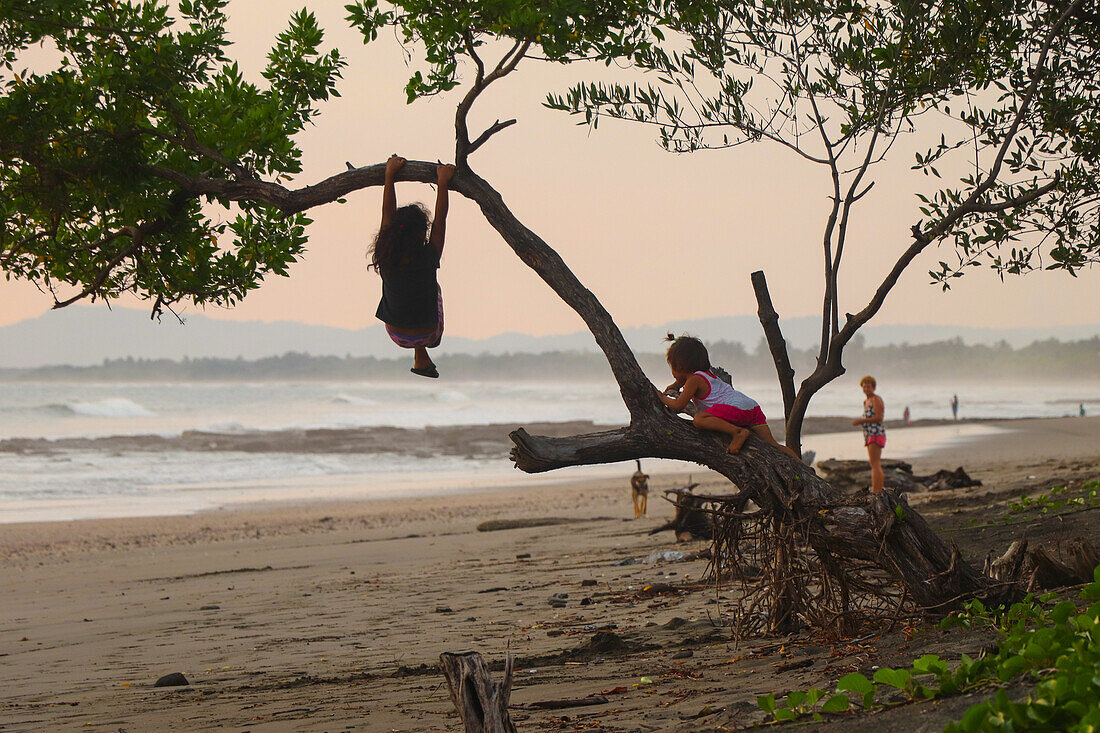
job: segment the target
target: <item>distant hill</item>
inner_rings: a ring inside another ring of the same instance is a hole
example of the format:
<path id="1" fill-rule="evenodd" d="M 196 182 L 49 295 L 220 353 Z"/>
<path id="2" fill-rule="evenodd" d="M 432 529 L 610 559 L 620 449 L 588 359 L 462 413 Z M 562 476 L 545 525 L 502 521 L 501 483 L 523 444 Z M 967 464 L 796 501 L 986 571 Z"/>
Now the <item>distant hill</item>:
<path id="1" fill-rule="evenodd" d="M 867 347 L 857 336 L 846 352 L 845 362 L 850 374 L 889 374 L 891 379 L 958 382 L 960 376 L 979 376 L 984 381 L 1011 380 L 1028 382 L 1087 381 L 1100 385 L 1100 336 L 1071 342 L 1044 340 L 1016 349 L 1006 343 L 967 345 L 959 338 L 924 344 Z M 178 382 L 183 381 L 364 381 L 408 378 L 409 357 L 391 349 L 387 358 L 309 355 L 298 352 L 256 359 L 222 358 L 149 359 L 126 357 L 88 366 L 48 366 L 20 369 L 0 367 L 0 381 Z M 496 354 L 449 354 L 441 358 L 449 380 L 547 381 L 608 381 L 608 365 L 601 353 L 574 351 Z M 739 380 L 774 380 L 775 368 L 768 350 L 746 350 L 740 343 L 713 341 L 709 349 L 712 360 L 729 370 Z M 639 364 L 647 374 L 668 379 L 664 354 L 655 350 L 637 352 Z M 818 355 L 816 349 L 791 349 L 792 365 L 802 377 L 811 371 Z"/>
<path id="2" fill-rule="evenodd" d="M 295 322 L 227 321 L 196 314 L 187 316 L 183 325 L 171 317 L 152 322 L 146 310 L 116 307 L 112 311 L 102 306 L 72 306 L 0 328 L 0 368 L 21 368 L 54 365 L 86 366 L 122 358 L 178 360 L 188 358 L 258 359 L 295 352 L 319 356 L 394 357 L 394 347 L 380 325 L 355 330 L 303 324 Z M 908 343 L 919 344 L 958 338 L 969 344 L 991 344 L 1004 341 L 1017 348 L 1041 339 L 1082 340 L 1100 334 L 1100 324 L 1043 328 L 996 329 L 918 325 L 876 325 L 861 330 L 867 346 Z M 661 342 L 666 332 L 690 333 L 710 342 L 721 340 L 740 343 L 752 351 L 763 336 L 756 316 L 743 315 L 623 329 L 625 338 L 637 352 L 663 352 Z M 540 353 L 569 351 L 596 352 L 596 343 L 587 331 L 540 337 L 510 332 L 481 340 L 447 336 L 439 353 L 464 354 Z M 792 347 L 805 348 L 815 343 L 820 323 L 814 316 L 781 320 L 786 339 Z"/>

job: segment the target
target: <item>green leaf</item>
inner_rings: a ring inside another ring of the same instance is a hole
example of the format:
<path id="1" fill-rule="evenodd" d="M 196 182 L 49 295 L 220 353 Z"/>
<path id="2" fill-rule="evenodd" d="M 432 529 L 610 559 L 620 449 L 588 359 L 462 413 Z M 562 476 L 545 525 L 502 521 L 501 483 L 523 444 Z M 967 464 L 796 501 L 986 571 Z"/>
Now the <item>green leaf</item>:
<path id="1" fill-rule="evenodd" d="M 1067 600 L 1061 602 L 1055 606 L 1051 613 L 1051 617 L 1056 624 L 1064 624 L 1072 614 L 1075 614 L 1077 610 L 1076 605 L 1072 602 Z"/>
<path id="2" fill-rule="evenodd" d="M 873 677 L 874 681 L 879 683 L 888 685 L 904 691 L 911 679 L 911 673 L 907 670 L 884 667 L 876 671 Z"/>
<path id="3" fill-rule="evenodd" d="M 824 702 L 821 708 L 822 712 L 829 713 L 837 713 L 847 711 L 850 706 L 849 698 L 843 694 L 836 694 Z"/>
<path id="4" fill-rule="evenodd" d="M 837 687 L 837 691 L 851 691 L 862 695 L 874 691 L 874 684 L 863 675 L 859 673 L 851 673 L 838 680 Z"/>

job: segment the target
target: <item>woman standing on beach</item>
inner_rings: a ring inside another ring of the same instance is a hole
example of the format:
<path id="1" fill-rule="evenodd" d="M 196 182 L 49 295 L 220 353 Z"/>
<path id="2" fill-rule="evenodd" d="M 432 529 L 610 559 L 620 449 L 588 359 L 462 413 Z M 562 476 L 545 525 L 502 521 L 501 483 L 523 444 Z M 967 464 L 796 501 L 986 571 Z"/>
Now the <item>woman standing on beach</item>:
<path id="1" fill-rule="evenodd" d="M 881 454 L 886 442 L 886 436 L 883 424 L 884 410 L 884 403 L 881 397 L 875 394 L 876 380 L 869 375 L 863 377 L 859 382 L 865 396 L 863 417 L 852 420 L 853 425 L 862 426 L 865 443 L 868 453 L 872 481 L 871 494 L 878 494 L 882 492 L 884 487 L 884 474 L 881 464 Z"/>

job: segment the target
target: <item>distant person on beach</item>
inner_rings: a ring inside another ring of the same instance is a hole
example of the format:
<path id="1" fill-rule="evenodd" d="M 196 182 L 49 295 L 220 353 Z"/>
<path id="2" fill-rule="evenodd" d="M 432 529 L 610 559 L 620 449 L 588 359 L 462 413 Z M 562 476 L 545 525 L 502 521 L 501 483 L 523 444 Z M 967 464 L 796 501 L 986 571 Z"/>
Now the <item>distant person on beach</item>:
<path id="1" fill-rule="evenodd" d="M 772 435 L 759 404 L 718 377 L 712 368 L 707 350 L 699 339 L 687 336 L 676 338 L 669 334 L 670 345 L 667 354 L 667 361 L 675 381 L 659 396 L 665 405 L 678 412 L 684 411 L 690 401 L 696 407 L 693 424 L 702 429 L 720 432 L 732 436 L 726 452 L 731 454 L 738 453 L 751 432 L 773 446 L 800 460 L 793 450 L 777 442 Z"/>
<path id="2" fill-rule="evenodd" d="M 865 396 L 863 416 L 852 421 L 853 426 L 862 426 L 864 440 L 868 453 L 872 481 L 871 494 L 880 494 L 884 487 L 884 474 L 881 463 L 881 454 L 886 444 L 886 433 L 883 425 L 884 411 L 884 401 L 875 392 L 877 385 L 875 378 L 868 375 L 860 379 L 860 385 Z"/>
<path id="3" fill-rule="evenodd" d="M 1079 403 L 1079 416 L 1081 417 L 1085 417 L 1086 415 L 1086 410 L 1083 403 Z"/>
<path id="4" fill-rule="evenodd" d="M 911 421 L 911 415 L 909 406 L 907 405 L 904 409 L 903 416 L 903 420 L 906 425 L 909 425 Z"/>
<path id="5" fill-rule="evenodd" d="M 957 395 L 953 394 L 952 398 L 950 402 L 951 409 L 954 421 L 958 421 L 958 413 L 959 401 Z"/>
<path id="6" fill-rule="evenodd" d="M 429 226 L 429 212 L 419 203 L 397 207 L 394 184 L 396 175 L 407 161 L 403 158 L 393 154 L 386 163 L 381 221 L 378 235 L 369 250 L 370 268 L 374 268 L 382 278 L 382 295 L 375 317 L 384 322 L 389 337 L 400 347 L 414 350 L 414 362 L 410 372 L 423 377 L 438 378 L 439 373 L 427 350 L 440 344 L 444 328 L 443 300 L 437 279 L 437 272 L 444 246 L 446 219 L 448 211 L 448 187 L 455 170 L 453 165 L 439 164 L 437 168 L 437 187 L 435 217 Z"/>

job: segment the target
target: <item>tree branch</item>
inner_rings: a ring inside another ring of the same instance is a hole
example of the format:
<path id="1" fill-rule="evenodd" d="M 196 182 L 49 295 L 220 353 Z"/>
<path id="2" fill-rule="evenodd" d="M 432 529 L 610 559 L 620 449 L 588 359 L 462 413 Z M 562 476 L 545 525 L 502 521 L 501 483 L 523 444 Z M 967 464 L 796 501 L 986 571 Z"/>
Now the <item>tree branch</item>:
<path id="1" fill-rule="evenodd" d="M 63 301 L 59 301 L 55 298 L 53 309 L 63 308 L 88 296 L 98 291 L 103 285 L 117 266 L 125 259 L 131 256 L 140 248 L 142 241 L 138 231 L 131 227 L 127 227 L 119 235 L 128 235 L 132 238 L 129 246 L 119 251 L 100 271 L 94 281 L 77 294 Z"/>
<path id="2" fill-rule="evenodd" d="M 474 47 L 472 37 L 467 34 L 464 38 L 468 52 L 474 60 L 478 70 L 475 82 L 457 107 L 455 116 L 456 142 L 455 164 L 460 170 L 467 167 L 467 161 L 469 154 L 482 144 L 493 134 L 503 128 L 495 129 L 491 128 L 480 136 L 475 144 L 471 145 L 469 137 L 467 117 L 470 109 L 481 92 L 496 80 L 512 72 L 524 56 L 531 43 L 530 41 L 516 41 L 512 48 L 501 58 L 494 70 L 485 76 L 483 64 Z"/>
<path id="3" fill-rule="evenodd" d="M 493 135 L 510 126 L 517 123 L 517 119 L 511 119 L 504 122 L 498 120 L 481 134 L 478 138 L 471 143 L 467 151 L 467 155 L 471 154 L 475 151 Z"/>
<path id="4" fill-rule="evenodd" d="M 758 305 L 758 316 L 765 334 L 777 372 L 783 397 L 785 420 L 789 419 L 795 395 L 794 378 L 795 372 L 790 363 L 787 347 L 779 325 L 779 317 L 772 303 L 765 276 L 763 271 L 756 271 L 750 274 Z M 788 444 L 796 453 L 800 452 L 800 446 Z"/>

